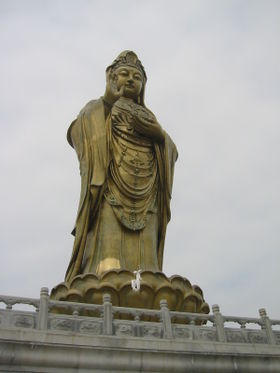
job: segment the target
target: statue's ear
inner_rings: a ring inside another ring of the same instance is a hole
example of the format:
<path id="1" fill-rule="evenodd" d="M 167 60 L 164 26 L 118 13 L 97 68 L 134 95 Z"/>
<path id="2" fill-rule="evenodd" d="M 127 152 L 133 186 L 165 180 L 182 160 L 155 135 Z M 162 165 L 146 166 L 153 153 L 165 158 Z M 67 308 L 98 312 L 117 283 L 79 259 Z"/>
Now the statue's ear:
<path id="1" fill-rule="evenodd" d="M 110 69 L 107 69 L 106 72 L 106 83 L 108 83 L 110 78 Z"/>
<path id="2" fill-rule="evenodd" d="M 115 83 L 117 79 L 117 77 L 116 73 L 112 72 L 111 71 L 110 77 L 112 82 Z"/>
<path id="3" fill-rule="evenodd" d="M 109 69 L 107 69 L 106 72 L 106 83 L 110 83 L 114 80 L 113 79 L 115 80 L 116 78 L 116 74 L 113 73 L 111 68 Z"/>

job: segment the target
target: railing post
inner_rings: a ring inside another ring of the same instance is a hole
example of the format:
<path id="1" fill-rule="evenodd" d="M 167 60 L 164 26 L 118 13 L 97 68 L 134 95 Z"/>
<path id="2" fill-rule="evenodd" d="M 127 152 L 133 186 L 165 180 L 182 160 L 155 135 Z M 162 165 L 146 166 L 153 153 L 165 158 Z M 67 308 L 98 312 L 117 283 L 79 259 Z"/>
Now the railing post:
<path id="1" fill-rule="evenodd" d="M 45 330 L 47 329 L 48 317 L 48 311 L 49 293 L 48 294 L 49 290 L 47 287 L 42 287 L 40 293 L 40 302 L 39 307 L 38 318 L 37 329 L 41 330 Z"/>
<path id="2" fill-rule="evenodd" d="M 224 326 L 224 322 L 222 314 L 220 313 L 220 309 L 218 305 L 216 304 L 212 306 L 213 315 L 217 333 L 217 338 L 219 342 L 226 342 L 226 336 Z"/>
<path id="3" fill-rule="evenodd" d="M 106 335 L 112 335 L 113 333 L 113 324 L 112 309 L 111 296 L 108 294 L 104 294 L 103 297 L 103 305 L 104 309 L 103 316 L 103 334 Z"/>
<path id="4" fill-rule="evenodd" d="M 163 330 L 163 337 L 168 339 L 172 339 L 173 337 L 171 321 L 168 305 L 167 301 L 164 299 L 160 301 L 160 305 L 162 318 Z"/>
<path id="5" fill-rule="evenodd" d="M 266 332 L 267 338 L 269 344 L 276 344 L 275 336 L 273 332 L 269 318 L 267 315 L 266 311 L 264 308 L 260 308 L 262 309 L 259 309 L 259 314 L 261 318 L 262 322 L 263 325 Z"/>

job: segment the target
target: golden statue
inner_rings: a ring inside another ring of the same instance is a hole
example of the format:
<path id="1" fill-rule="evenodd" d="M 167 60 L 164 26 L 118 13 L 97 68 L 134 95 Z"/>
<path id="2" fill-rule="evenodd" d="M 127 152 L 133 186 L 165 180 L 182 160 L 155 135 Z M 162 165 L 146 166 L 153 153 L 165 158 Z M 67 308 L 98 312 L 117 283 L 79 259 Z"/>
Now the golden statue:
<path id="1" fill-rule="evenodd" d="M 182 308 L 190 310 L 190 296 L 196 297 L 194 312 L 204 312 L 208 306 L 204 301 L 201 289 L 191 285 L 189 281 L 179 276 L 173 276 L 170 280 L 162 273 L 163 253 L 167 223 L 170 219 L 170 203 L 173 179 L 174 165 L 178 155 L 176 147 L 166 132 L 162 129 L 155 116 L 145 105 L 144 96 L 147 77 L 143 66 L 135 53 L 131 51 L 123 51 L 106 70 L 106 88 L 104 96 L 87 104 L 70 126 L 67 135 L 68 142 L 75 149 L 80 163 L 81 185 L 81 194 L 74 234 L 75 238 L 72 256 L 65 277 L 65 282 L 53 289 L 52 297 L 56 299 L 92 302 L 99 302 L 101 293 L 110 292 L 116 305 L 127 305 L 143 307 L 158 307 L 159 299 L 155 300 L 160 288 L 169 301 L 171 308 L 179 309 L 187 293 L 189 297 L 188 307 Z M 133 277 L 133 272 L 141 269 L 142 282 L 140 294 L 132 296 L 129 303 L 126 295 L 131 291 L 130 282 Z M 178 288 L 182 289 L 183 295 L 178 297 Z"/>
<path id="2" fill-rule="evenodd" d="M 66 276 L 67 282 L 78 274 L 89 273 L 101 274 L 112 269 L 126 269 L 132 271 L 137 269 L 157 271 L 162 269 L 163 248 L 167 222 L 170 218 L 170 201 L 174 164 L 177 158 L 177 150 L 171 139 L 163 130 L 152 113 L 144 104 L 144 95 L 146 80 L 146 74 L 141 63 L 133 52 L 125 51 L 106 69 L 107 83 L 105 95 L 98 100 L 89 102 L 82 110 L 77 118 L 71 125 L 68 131 L 68 142 L 75 148 L 80 164 L 82 183 L 80 202 L 75 231 L 75 240 L 73 252 Z"/>

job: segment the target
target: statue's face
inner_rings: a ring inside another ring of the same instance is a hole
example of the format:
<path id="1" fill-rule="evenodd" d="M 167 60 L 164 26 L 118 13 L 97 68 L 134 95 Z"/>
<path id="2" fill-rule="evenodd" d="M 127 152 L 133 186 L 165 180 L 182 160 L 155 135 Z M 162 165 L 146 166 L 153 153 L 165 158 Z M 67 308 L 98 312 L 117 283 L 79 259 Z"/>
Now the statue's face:
<path id="1" fill-rule="evenodd" d="M 132 66 L 128 66 L 124 65 L 117 68 L 114 72 L 114 79 L 116 86 L 116 87 L 119 92 L 122 88 L 123 90 L 123 96 L 129 98 L 133 99 L 137 99 L 142 89 L 143 83 L 143 77 L 140 71 Z"/>

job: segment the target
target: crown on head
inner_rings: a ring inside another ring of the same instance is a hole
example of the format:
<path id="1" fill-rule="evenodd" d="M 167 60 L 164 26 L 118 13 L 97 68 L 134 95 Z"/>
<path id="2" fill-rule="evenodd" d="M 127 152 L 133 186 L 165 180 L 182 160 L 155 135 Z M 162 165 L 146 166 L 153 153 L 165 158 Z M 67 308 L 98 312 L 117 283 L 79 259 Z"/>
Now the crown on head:
<path id="1" fill-rule="evenodd" d="M 147 79 L 145 71 L 143 66 L 141 62 L 133 51 L 129 51 L 127 50 L 120 53 L 120 54 L 113 62 L 110 66 L 107 67 L 106 72 L 110 69 L 114 70 L 120 66 L 127 65 L 134 67 L 141 71 L 143 75 L 145 80 Z"/>

